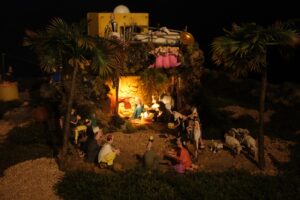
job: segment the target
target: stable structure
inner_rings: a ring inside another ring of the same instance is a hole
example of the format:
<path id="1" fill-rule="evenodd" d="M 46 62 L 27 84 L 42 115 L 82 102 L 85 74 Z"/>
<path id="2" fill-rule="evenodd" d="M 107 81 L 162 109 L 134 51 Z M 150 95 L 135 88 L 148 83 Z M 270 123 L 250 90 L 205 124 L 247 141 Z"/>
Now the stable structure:
<path id="1" fill-rule="evenodd" d="M 142 88 L 142 84 L 139 76 L 121 76 L 119 80 L 118 95 L 118 107 L 119 105 L 118 114 L 122 117 L 126 117 L 130 118 L 132 115 L 134 111 L 137 98 L 138 98 L 142 101 L 140 102 L 145 102 L 146 99 L 148 94 L 146 94 Z M 112 87 L 112 82 L 109 82 L 108 85 L 110 88 L 109 97 L 111 102 L 110 109 L 114 111 L 116 104 L 116 87 Z"/>
<path id="2" fill-rule="evenodd" d="M 180 57 L 180 50 L 178 46 L 180 43 L 187 44 L 192 44 L 194 40 L 193 36 L 185 31 L 171 30 L 166 27 L 154 28 L 149 26 L 149 13 L 131 13 L 127 7 L 123 5 L 118 5 L 112 13 L 97 13 L 93 12 L 86 15 L 89 22 L 88 27 L 88 34 L 92 36 L 97 36 L 107 38 L 115 38 L 126 43 L 151 43 L 155 45 L 155 48 L 148 54 L 152 54 L 155 58 L 155 62 L 148 67 L 150 68 L 173 68 L 181 66 Z M 134 111 L 134 105 L 137 100 L 144 102 L 151 97 L 152 94 L 143 94 L 142 84 L 140 78 L 136 76 L 126 77 L 121 77 L 115 89 L 110 83 L 110 92 L 109 97 L 111 100 L 111 111 L 118 105 L 118 114 L 124 117 L 130 117 Z"/>
<path id="3" fill-rule="evenodd" d="M 121 6 L 116 7 L 112 13 L 88 13 L 87 18 L 89 22 L 88 29 L 88 34 L 92 36 L 108 37 L 112 34 L 119 38 L 123 38 L 127 40 L 131 39 L 132 34 L 133 32 L 140 33 L 147 33 L 149 25 L 149 13 L 130 13 L 127 7 L 121 5 Z"/>

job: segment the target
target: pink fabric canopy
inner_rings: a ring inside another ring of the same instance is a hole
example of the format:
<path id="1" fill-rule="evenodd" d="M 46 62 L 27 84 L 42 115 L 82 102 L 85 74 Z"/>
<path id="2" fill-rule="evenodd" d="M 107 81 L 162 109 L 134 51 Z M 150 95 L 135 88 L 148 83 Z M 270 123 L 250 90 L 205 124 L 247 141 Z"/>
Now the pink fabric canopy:
<path id="1" fill-rule="evenodd" d="M 158 55 L 156 58 L 155 63 L 154 63 L 149 66 L 149 68 L 172 68 L 180 66 L 181 64 L 178 60 L 176 56 L 172 54 L 167 54 L 165 55 Z"/>

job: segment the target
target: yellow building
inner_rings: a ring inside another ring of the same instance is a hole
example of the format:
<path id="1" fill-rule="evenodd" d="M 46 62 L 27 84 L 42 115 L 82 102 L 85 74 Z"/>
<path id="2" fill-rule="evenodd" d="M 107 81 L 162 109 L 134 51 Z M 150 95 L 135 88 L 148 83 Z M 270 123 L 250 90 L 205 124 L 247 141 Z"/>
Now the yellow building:
<path id="1" fill-rule="evenodd" d="M 89 22 L 88 27 L 88 34 L 92 36 L 108 37 L 112 34 L 121 38 L 130 39 L 132 33 L 147 33 L 149 24 L 149 13 L 130 13 L 129 9 L 125 6 L 121 5 L 116 7 L 112 13 L 88 13 L 87 18 Z M 119 81 L 119 99 L 118 97 L 119 114 L 123 117 L 131 117 L 134 109 L 134 101 L 136 97 L 140 98 L 143 102 L 145 94 L 141 94 L 143 90 L 140 87 L 140 79 L 136 75 L 131 77 L 121 77 Z M 109 96 L 112 102 L 111 109 L 114 109 L 115 105 L 115 90 L 111 86 L 111 90 Z"/>
<path id="2" fill-rule="evenodd" d="M 137 32 L 144 33 L 148 32 L 149 20 L 149 13 L 130 13 L 127 7 L 121 5 L 116 7 L 112 13 L 88 13 L 87 18 L 89 22 L 88 27 L 88 34 L 92 36 L 96 36 L 105 37 L 107 33 L 113 32 L 118 33 L 120 37 L 127 37 L 131 31 Z"/>

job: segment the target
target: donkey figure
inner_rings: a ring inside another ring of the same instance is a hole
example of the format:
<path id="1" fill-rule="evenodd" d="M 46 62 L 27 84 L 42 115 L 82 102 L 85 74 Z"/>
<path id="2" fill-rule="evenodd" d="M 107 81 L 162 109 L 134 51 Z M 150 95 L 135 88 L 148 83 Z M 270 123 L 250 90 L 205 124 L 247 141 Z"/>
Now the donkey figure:
<path id="1" fill-rule="evenodd" d="M 198 119 L 196 118 L 194 119 L 189 119 L 188 121 L 187 132 L 191 141 L 193 141 L 195 145 L 195 156 L 196 160 L 198 158 L 198 154 L 199 144 L 200 142 L 200 148 L 202 149 L 204 148 L 204 144 L 202 138 L 202 134 L 201 125 Z"/>

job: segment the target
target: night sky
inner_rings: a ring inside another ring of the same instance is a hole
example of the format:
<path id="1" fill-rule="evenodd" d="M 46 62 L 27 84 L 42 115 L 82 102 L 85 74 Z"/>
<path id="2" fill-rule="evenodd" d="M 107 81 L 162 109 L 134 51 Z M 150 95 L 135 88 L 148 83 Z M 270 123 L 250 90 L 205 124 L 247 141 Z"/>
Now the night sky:
<path id="1" fill-rule="evenodd" d="M 5 62 L 6 66 L 13 65 L 17 76 L 29 76 L 36 72 L 37 62 L 33 54 L 28 48 L 22 47 L 22 43 L 25 28 L 35 30 L 40 29 L 46 26 L 52 17 L 60 17 L 69 22 L 76 22 L 86 17 L 87 12 L 112 12 L 115 7 L 120 4 L 124 4 L 129 8 L 131 12 L 150 12 L 150 26 L 166 26 L 173 29 L 183 30 L 186 25 L 188 27 L 188 31 L 192 33 L 205 53 L 206 59 L 206 66 L 211 68 L 210 57 L 210 44 L 213 38 L 222 35 L 222 28 L 228 28 L 229 29 L 232 23 L 253 22 L 264 25 L 269 25 L 277 20 L 286 20 L 300 17 L 299 8 L 294 1 L 289 0 L 268 2 L 264 1 L 237 1 L 228 0 L 219 2 L 211 0 L 204 1 L 186 0 L 179 2 L 160 0 L 133 0 L 129 1 L 105 0 L 81 0 L 65 1 L 67 0 L 37 1 L 29 0 L 23 1 L 12 0 L 4 2 L 0 7 L 1 32 L 0 53 L 6 53 Z M 291 81 L 300 83 L 295 73 L 300 63 L 300 53 L 299 46 L 296 50 L 296 55 L 292 60 L 288 62 L 275 56 L 270 60 L 271 67 L 273 72 L 270 78 L 273 82 Z"/>

